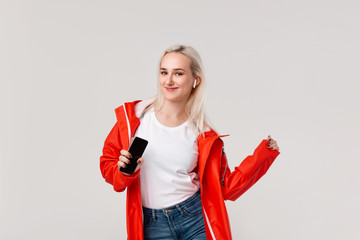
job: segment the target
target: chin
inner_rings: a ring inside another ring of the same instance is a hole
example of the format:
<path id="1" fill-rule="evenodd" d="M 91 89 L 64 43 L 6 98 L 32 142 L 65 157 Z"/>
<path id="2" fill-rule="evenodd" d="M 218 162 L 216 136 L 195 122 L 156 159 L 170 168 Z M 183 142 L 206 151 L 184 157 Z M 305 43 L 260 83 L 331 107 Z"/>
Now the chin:
<path id="1" fill-rule="evenodd" d="M 183 96 L 181 93 L 180 95 L 178 91 L 177 93 L 175 92 L 169 92 L 165 89 L 166 90 L 162 91 L 163 95 L 165 100 L 173 102 L 177 102 L 182 101 L 185 99 L 187 99 L 187 96 Z"/>
<path id="2" fill-rule="evenodd" d="M 178 96 L 168 94 L 164 94 L 164 99 L 167 101 L 175 102 L 183 100 L 182 99 L 182 98 Z"/>
<path id="3" fill-rule="evenodd" d="M 168 96 L 164 95 L 164 98 L 165 100 L 174 102 L 175 101 L 179 101 L 179 98 L 172 96 Z"/>

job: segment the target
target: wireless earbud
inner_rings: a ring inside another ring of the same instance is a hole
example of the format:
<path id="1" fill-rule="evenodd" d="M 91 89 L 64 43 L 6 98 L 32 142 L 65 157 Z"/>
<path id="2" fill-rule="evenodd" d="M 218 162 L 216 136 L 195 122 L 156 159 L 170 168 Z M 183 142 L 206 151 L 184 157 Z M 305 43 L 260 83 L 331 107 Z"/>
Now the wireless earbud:
<path id="1" fill-rule="evenodd" d="M 196 86 L 197 80 L 195 79 L 193 87 L 194 89 Z"/>

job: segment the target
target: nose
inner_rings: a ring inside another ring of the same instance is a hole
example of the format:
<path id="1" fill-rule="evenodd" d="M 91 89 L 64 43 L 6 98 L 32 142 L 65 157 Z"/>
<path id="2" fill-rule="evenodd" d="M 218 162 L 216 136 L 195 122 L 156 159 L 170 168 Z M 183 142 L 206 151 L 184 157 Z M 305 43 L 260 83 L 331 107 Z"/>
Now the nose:
<path id="1" fill-rule="evenodd" d="M 173 78 L 171 74 L 169 74 L 167 79 L 166 80 L 166 85 L 173 85 Z"/>

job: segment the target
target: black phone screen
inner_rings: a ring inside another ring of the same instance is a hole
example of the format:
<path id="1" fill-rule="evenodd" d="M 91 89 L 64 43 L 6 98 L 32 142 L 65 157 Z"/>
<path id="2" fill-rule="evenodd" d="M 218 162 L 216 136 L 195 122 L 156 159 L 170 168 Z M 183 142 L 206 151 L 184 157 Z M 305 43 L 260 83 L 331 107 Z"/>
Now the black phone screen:
<path id="1" fill-rule="evenodd" d="M 148 141 L 139 137 L 135 137 L 130 146 L 128 151 L 132 156 L 133 157 L 129 159 L 130 161 L 130 163 L 124 168 L 120 167 L 120 171 L 124 172 L 125 173 L 132 174 L 135 170 L 137 166 L 137 160 L 141 157 L 145 150 L 148 143 Z"/>

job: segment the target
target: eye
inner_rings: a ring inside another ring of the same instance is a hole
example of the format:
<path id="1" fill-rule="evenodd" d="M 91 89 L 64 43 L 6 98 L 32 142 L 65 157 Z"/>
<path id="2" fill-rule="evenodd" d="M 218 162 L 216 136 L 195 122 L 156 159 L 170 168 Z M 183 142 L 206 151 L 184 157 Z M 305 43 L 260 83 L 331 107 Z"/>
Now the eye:
<path id="1" fill-rule="evenodd" d="M 184 74 L 180 72 L 178 72 L 177 71 L 176 76 L 182 76 Z"/>
<path id="2" fill-rule="evenodd" d="M 161 76 L 162 75 L 166 75 L 168 73 L 165 71 L 160 71 Z"/>

